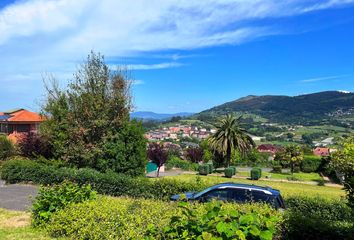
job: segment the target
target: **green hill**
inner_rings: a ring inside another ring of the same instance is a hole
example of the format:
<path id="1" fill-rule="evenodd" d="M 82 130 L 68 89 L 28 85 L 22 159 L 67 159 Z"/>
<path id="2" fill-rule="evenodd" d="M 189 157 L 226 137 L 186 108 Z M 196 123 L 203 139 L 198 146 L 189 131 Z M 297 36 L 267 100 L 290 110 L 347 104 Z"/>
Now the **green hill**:
<path id="1" fill-rule="evenodd" d="M 200 113 L 194 116 L 201 120 L 211 120 L 216 117 L 228 113 L 235 112 L 245 114 L 252 114 L 260 116 L 267 119 L 272 122 L 309 125 L 321 124 L 332 120 L 336 121 L 337 119 L 350 114 L 354 112 L 354 93 L 350 93 L 337 91 L 326 91 L 317 93 L 295 96 L 274 96 L 270 95 L 260 96 L 249 96 L 217 106 Z"/>

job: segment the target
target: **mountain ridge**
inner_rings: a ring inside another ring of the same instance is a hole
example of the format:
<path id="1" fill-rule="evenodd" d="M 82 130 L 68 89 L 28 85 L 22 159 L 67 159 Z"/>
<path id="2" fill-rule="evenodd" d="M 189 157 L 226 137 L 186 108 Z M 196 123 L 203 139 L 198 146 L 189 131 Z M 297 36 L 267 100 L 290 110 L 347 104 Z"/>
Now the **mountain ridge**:
<path id="1" fill-rule="evenodd" d="M 338 111 L 346 112 L 347 111 L 354 111 L 354 93 L 350 92 L 336 91 L 326 91 L 322 92 L 319 92 L 295 96 L 275 95 L 264 95 L 260 96 L 250 95 L 219 105 L 203 111 L 195 115 L 199 120 L 205 119 L 214 115 L 222 115 L 233 112 L 250 113 L 259 115 L 275 122 L 288 122 L 301 124 L 314 121 L 321 121 L 321 119 L 328 119 L 331 113 Z"/>

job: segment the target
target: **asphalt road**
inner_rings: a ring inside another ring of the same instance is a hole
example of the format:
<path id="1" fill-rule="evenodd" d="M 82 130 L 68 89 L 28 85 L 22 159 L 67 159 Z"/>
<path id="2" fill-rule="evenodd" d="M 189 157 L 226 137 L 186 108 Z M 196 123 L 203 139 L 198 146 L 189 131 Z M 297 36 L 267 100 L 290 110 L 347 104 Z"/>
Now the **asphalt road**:
<path id="1" fill-rule="evenodd" d="M 29 185 L 15 184 L 7 185 L 3 182 L 5 181 L 0 180 L 0 208 L 6 208 L 4 209 L 23 211 L 30 209 L 30 208 L 32 204 L 32 199 L 36 196 L 37 192 L 37 187 L 35 186 Z"/>

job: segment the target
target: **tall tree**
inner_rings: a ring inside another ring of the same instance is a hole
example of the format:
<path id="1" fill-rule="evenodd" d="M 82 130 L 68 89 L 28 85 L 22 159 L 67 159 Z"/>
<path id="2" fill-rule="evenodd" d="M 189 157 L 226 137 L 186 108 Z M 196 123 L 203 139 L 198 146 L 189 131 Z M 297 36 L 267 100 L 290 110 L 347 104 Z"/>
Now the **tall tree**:
<path id="1" fill-rule="evenodd" d="M 157 177 L 159 177 L 160 168 L 165 164 L 168 158 L 168 150 L 164 148 L 165 147 L 161 144 L 157 143 L 150 143 L 148 149 L 147 153 L 148 157 L 152 162 L 156 164 L 158 168 L 157 171 Z"/>
<path id="2" fill-rule="evenodd" d="M 207 140 L 212 148 L 222 154 L 226 157 L 225 165 L 228 167 L 230 165 L 232 150 L 234 149 L 238 151 L 243 155 L 252 149 L 256 145 L 252 139 L 247 133 L 245 129 L 240 126 L 240 120 L 242 116 L 237 118 L 234 116 L 229 114 L 222 118 L 216 125 L 216 132 Z"/>
<path id="3" fill-rule="evenodd" d="M 47 100 L 43 107 L 43 114 L 47 116 L 48 120 L 43 124 L 42 133 L 49 136 L 53 144 L 56 157 L 62 159 L 68 163 L 80 167 L 107 168 L 102 166 L 102 162 L 105 162 L 107 155 L 105 151 L 107 147 L 111 148 L 113 139 L 117 148 L 125 147 L 129 137 L 125 134 L 131 130 L 129 115 L 132 107 L 130 90 L 131 78 L 126 70 L 118 70 L 114 71 L 110 70 L 102 55 L 91 52 L 84 63 L 77 70 L 67 88 L 63 90 L 59 88 L 55 80 L 52 80 L 51 86 L 47 87 Z M 135 141 L 136 146 L 129 146 L 130 150 L 134 148 L 132 152 L 141 151 L 142 148 L 137 145 L 143 145 L 145 141 Z M 125 162 L 128 154 L 118 154 L 112 158 L 112 160 Z M 109 164 L 107 165 L 119 166 L 119 164 Z M 126 171 L 125 167 L 122 171 Z"/>

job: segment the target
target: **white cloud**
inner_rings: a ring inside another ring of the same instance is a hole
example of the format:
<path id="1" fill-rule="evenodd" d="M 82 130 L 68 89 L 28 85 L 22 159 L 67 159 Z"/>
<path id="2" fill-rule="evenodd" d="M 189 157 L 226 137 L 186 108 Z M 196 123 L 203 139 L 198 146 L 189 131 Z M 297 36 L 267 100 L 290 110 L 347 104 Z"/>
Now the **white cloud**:
<path id="1" fill-rule="evenodd" d="M 311 6 L 307 7 L 302 10 L 304 12 L 310 12 L 312 11 L 325 9 L 329 8 L 343 6 L 341 5 L 347 4 L 354 3 L 354 0 L 330 0 L 328 1 L 322 1 Z"/>
<path id="2" fill-rule="evenodd" d="M 66 80 L 75 67 L 91 49 L 99 51 L 108 57 L 121 58 L 136 56 L 162 50 L 185 50 L 230 44 L 241 44 L 258 38 L 282 33 L 260 20 L 288 17 L 328 8 L 344 6 L 353 2 L 354 0 L 325 0 L 321 1 L 309 0 L 288 0 L 284 1 L 272 0 L 140 0 L 130 1 L 124 0 L 20 0 L 0 10 L 0 85 L 5 93 L 9 87 L 5 82 L 12 81 L 21 82 L 28 85 L 34 81 L 41 83 L 40 74 L 44 72 L 54 72 L 60 80 Z M 160 69 L 170 67 L 179 67 L 182 63 L 176 63 L 183 58 L 179 55 L 172 55 L 169 63 L 137 64 L 131 65 L 132 69 Z M 24 76 L 32 76 L 32 82 L 25 77 L 18 77 L 19 68 Z"/>
<path id="3" fill-rule="evenodd" d="M 132 80 L 132 85 L 141 85 L 146 83 L 142 80 Z"/>
<path id="4" fill-rule="evenodd" d="M 312 1 L 295 0 L 289 1 L 263 0 L 206 0 L 202 1 L 196 0 L 172 0 L 168 1 L 162 0 L 137 0 L 133 1 L 113 0 L 96 1 L 92 0 L 29 0 L 18 2 L 0 11 L 0 44 L 4 44 L 12 39 L 20 37 L 29 37 L 39 35 L 44 37 L 57 35 L 56 40 L 51 47 L 56 51 L 64 51 L 64 53 L 84 53 L 93 48 L 98 49 L 111 55 L 125 55 L 138 51 L 149 51 L 165 49 L 186 49 L 226 44 L 237 44 L 261 36 L 271 34 L 272 30 L 266 27 L 256 27 L 246 21 L 295 15 L 304 12 L 344 5 L 353 2 L 354 0 L 327 0 L 319 4 Z"/>
<path id="5" fill-rule="evenodd" d="M 127 69 L 134 70 L 148 70 L 157 69 L 172 68 L 179 67 L 183 65 L 183 64 L 176 62 L 164 62 L 166 63 L 150 64 L 133 64 L 127 65 Z"/>
<path id="6" fill-rule="evenodd" d="M 335 76 L 331 76 L 321 77 L 306 79 L 298 81 L 300 82 L 305 83 L 315 82 L 329 80 L 339 79 L 347 77 L 349 75 L 339 75 Z"/>

